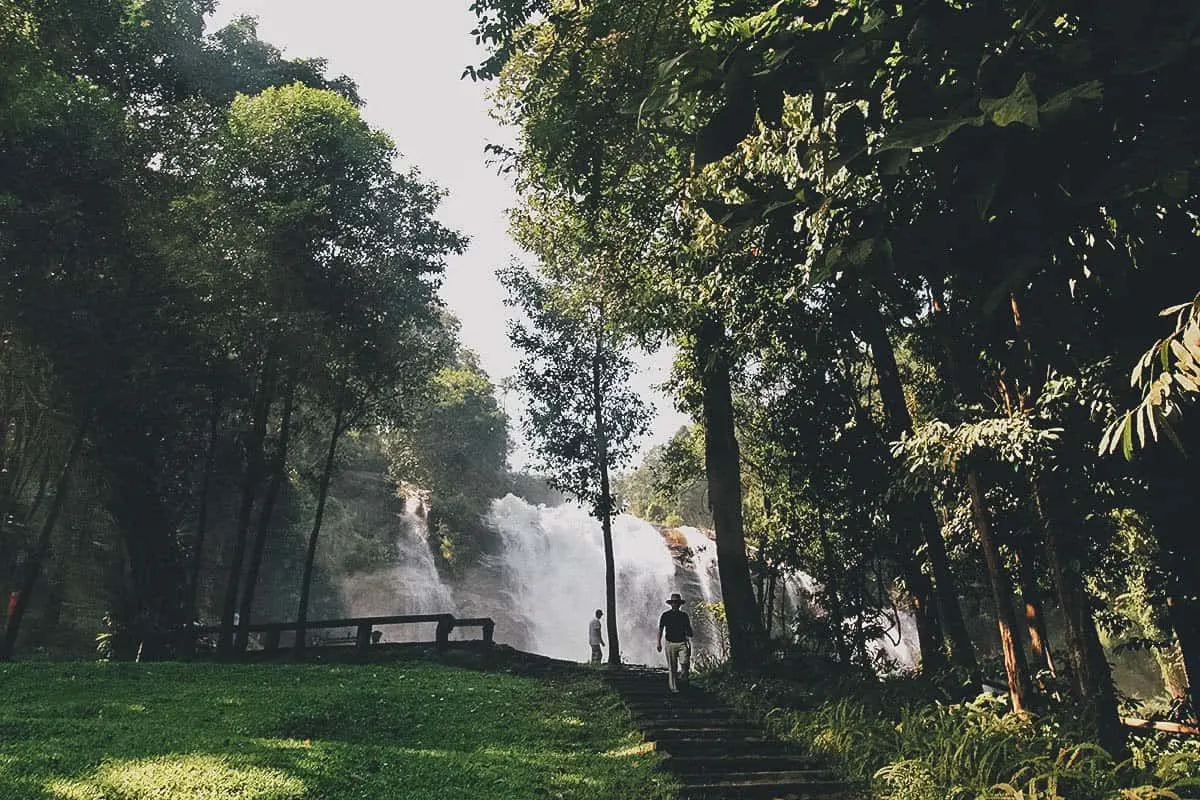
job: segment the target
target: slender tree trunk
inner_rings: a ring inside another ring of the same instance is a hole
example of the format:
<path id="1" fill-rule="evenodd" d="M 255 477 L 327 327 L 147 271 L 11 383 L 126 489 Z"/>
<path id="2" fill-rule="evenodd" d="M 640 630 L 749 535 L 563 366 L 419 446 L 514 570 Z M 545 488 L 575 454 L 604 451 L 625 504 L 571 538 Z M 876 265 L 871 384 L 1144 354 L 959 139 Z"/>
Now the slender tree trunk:
<path id="1" fill-rule="evenodd" d="M 186 621 L 190 624 L 198 618 L 198 600 L 200 575 L 202 564 L 203 552 L 208 526 L 209 493 L 215 466 L 215 459 L 219 421 L 221 410 L 221 401 L 214 374 L 214 382 L 210 409 L 208 446 L 205 458 L 199 493 L 199 503 L 196 538 L 191 558 L 185 610 L 187 615 Z"/>
<path id="2" fill-rule="evenodd" d="M 610 509 L 602 515 L 601 522 L 604 542 L 606 577 L 606 605 L 608 641 L 609 648 L 608 661 L 609 665 L 617 666 L 621 664 L 616 614 L 615 566 L 612 539 L 612 514 Z M 602 486 L 607 484 L 607 472 L 605 468 Z M 602 489 L 602 495 L 608 493 Z"/>
<path id="3" fill-rule="evenodd" d="M 866 666 L 872 664 L 867 648 L 866 637 L 864 631 L 865 622 L 864 615 L 861 610 L 866 607 L 865 599 L 866 591 L 860 580 L 857 587 L 858 591 L 855 599 L 861 612 L 855 615 L 853 645 L 858 655 L 860 664 Z"/>
<path id="4" fill-rule="evenodd" d="M 594 423 L 593 431 L 600 482 L 600 501 L 598 510 L 602 529 L 605 564 L 606 607 L 608 642 L 608 663 L 613 666 L 621 665 L 617 620 L 615 570 L 615 561 L 612 536 L 612 524 L 613 504 L 610 485 L 608 447 L 608 435 L 604 417 L 604 389 L 602 371 L 602 357 L 604 350 L 603 331 L 597 331 L 595 349 L 592 361 L 592 399 Z"/>
<path id="5" fill-rule="evenodd" d="M 836 651 L 840 662 L 849 666 L 852 658 L 845 633 L 845 621 L 837 575 L 841 568 L 835 559 L 822 518 L 818 513 L 818 529 L 826 575 L 825 580 L 825 591 L 827 596 L 829 621 Z"/>
<path id="6" fill-rule="evenodd" d="M 945 643 L 949 646 L 951 663 L 975 676 L 978 671 L 974 648 L 967 631 L 958 596 L 957 585 L 930 497 L 923 493 L 911 501 L 908 508 L 900 510 L 900 521 L 911 521 L 919 530 L 921 538 L 925 544 L 933 575 L 932 580 L 937 616 Z M 880 396 L 888 422 L 887 433 L 894 440 L 913 431 L 912 418 L 906 402 L 893 347 L 878 303 L 869 301 L 860 304 L 860 331 L 871 350 Z M 930 646 L 922 645 L 923 656 Z"/>
<path id="7" fill-rule="evenodd" d="M 28 607 L 45 561 L 49 553 L 52 534 L 65 501 L 72 472 L 82 450 L 85 437 L 85 429 L 81 427 L 76 434 L 57 480 L 54 495 L 40 530 L 35 549 L 26 565 L 26 572 L 15 607 L 6 624 L 4 639 L 0 646 L 0 661 L 9 661 L 13 656 L 21 621 Z"/>
<path id="8" fill-rule="evenodd" d="M 702 401 L 705 432 L 705 458 L 710 504 L 715 529 L 719 572 L 725 612 L 729 630 L 731 664 L 737 670 L 747 670 L 757 665 L 764 641 L 764 634 L 751 586 L 743 523 L 739 448 L 736 436 L 730 377 L 730 365 L 724 331 L 719 323 L 710 319 L 701 323 L 697 331 L 696 360 L 703 388 Z"/>
<path id="9" fill-rule="evenodd" d="M 777 576 L 773 571 L 768 580 L 766 592 L 767 596 L 766 601 L 765 634 L 768 640 L 772 637 L 774 624 L 776 599 L 777 580 Z"/>
<path id="10" fill-rule="evenodd" d="M 1072 671 L 1074 693 L 1081 703 L 1094 713 L 1099 743 L 1115 757 L 1120 759 L 1126 751 L 1124 729 L 1120 722 L 1116 695 L 1110 668 L 1097 633 L 1082 573 L 1059 532 L 1058 527 L 1044 503 L 1042 488 L 1035 478 L 1031 487 L 1036 510 L 1045 532 L 1045 551 L 1066 625 L 1067 648 Z"/>
<path id="11" fill-rule="evenodd" d="M 1038 589 L 1036 572 L 1034 568 L 1033 557 L 1027 544 L 1023 544 L 1018 555 L 1018 574 L 1024 607 L 1027 626 L 1030 638 L 1032 652 L 1040 668 L 1045 667 L 1053 677 L 1057 675 L 1053 658 L 1050 648 L 1042 605 Z"/>
<path id="12" fill-rule="evenodd" d="M 974 470 L 969 470 L 966 477 L 972 515 L 984 555 L 993 593 L 1008 683 L 1014 712 L 1028 709 L 1029 693 L 1028 673 L 1024 651 L 1016 633 L 1016 621 L 1011 602 L 1011 583 L 1006 576 L 999 550 L 992 533 L 991 522 L 977 475 Z"/>
<path id="13" fill-rule="evenodd" d="M 249 626 L 252 617 L 254 600 L 274 508 L 281 490 L 286 474 L 288 448 L 290 443 L 291 421 L 294 408 L 297 376 L 294 372 L 290 377 L 282 414 L 279 439 L 271 468 L 271 481 L 260 514 L 258 527 L 241 597 L 240 618 L 235 644 L 235 651 L 244 652 L 248 646 Z"/>
<path id="14" fill-rule="evenodd" d="M 302 653 L 306 645 L 306 635 L 305 626 L 307 622 L 312 578 L 318 541 L 335 461 L 336 447 L 342 433 L 343 409 L 339 402 L 336 408 L 332 430 L 318 489 L 318 498 L 312 527 L 310 532 L 304 565 L 297 617 L 297 627 L 293 652 L 297 656 Z"/>
<path id="15" fill-rule="evenodd" d="M 937 615 L 932 581 L 920 570 L 920 566 L 910 554 L 901 553 L 904 577 L 913 607 L 913 614 L 918 632 L 922 668 L 927 673 L 940 671 L 946 666 L 947 662 L 944 650 L 944 640 Z"/>
<path id="16" fill-rule="evenodd" d="M 761 556 L 756 559 L 756 567 L 753 584 L 755 597 L 758 606 L 760 618 L 762 618 L 764 626 L 764 631 L 769 637 L 769 624 L 767 618 L 770 614 L 770 610 L 766 603 L 766 567 L 763 559 Z M 759 553 L 761 554 L 762 550 L 760 545 Z"/>
<path id="17" fill-rule="evenodd" d="M 1200 716 L 1200 626 L 1196 625 L 1197 610 L 1196 603 L 1181 594 L 1173 594 L 1167 597 L 1168 620 L 1177 638 L 1181 654 L 1181 665 L 1187 685 L 1188 700 L 1194 716 Z"/>
<path id="18" fill-rule="evenodd" d="M 263 452 L 268 418 L 273 395 L 276 358 L 271 348 L 268 348 L 256 397 L 250 440 L 247 444 L 247 468 L 242 490 L 234 546 L 229 565 L 229 571 L 222 610 L 221 629 L 218 644 L 218 658 L 231 658 L 234 652 L 234 618 L 237 611 L 239 592 L 253 509 L 264 466 L 265 457 Z"/>
<path id="19" fill-rule="evenodd" d="M 764 628 L 765 641 L 770 641 L 770 618 L 772 611 L 767 603 L 766 592 L 766 580 L 769 569 L 767 561 L 767 547 L 769 538 L 768 529 L 772 515 L 772 505 L 764 484 L 762 488 L 762 504 L 765 524 L 757 543 L 755 558 L 756 566 L 754 574 L 754 589 L 760 617 Z"/>

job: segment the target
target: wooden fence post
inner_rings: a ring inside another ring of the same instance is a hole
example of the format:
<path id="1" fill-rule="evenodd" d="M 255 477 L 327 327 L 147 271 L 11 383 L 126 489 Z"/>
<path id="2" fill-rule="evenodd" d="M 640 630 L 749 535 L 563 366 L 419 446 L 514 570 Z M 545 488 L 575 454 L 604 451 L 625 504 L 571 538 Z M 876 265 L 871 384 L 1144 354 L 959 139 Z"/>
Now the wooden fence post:
<path id="1" fill-rule="evenodd" d="M 436 649 L 443 650 L 447 649 L 449 641 L 449 633 L 454 629 L 455 620 L 452 615 L 447 614 L 442 616 L 437 623 L 436 636 Z"/>
<path id="2" fill-rule="evenodd" d="M 357 625 L 356 645 L 355 645 L 357 653 L 361 656 L 365 656 L 368 649 L 371 643 L 372 624 L 366 623 Z"/>

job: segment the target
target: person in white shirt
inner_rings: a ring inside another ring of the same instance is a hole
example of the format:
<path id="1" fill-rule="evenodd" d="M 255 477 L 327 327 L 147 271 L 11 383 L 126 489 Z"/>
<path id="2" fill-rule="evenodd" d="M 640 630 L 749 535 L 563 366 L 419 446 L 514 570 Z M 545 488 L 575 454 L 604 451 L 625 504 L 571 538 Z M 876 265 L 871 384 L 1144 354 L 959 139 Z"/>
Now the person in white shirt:
<path id="1" fill-rule="evenodd" d="M 596 609 L 594 618 L 589 622 L 589 643 L 591 647 L 591 664 L 600 664 L 602 660 L 602 654 L 601 647 L 605 645 L 602 637 L 601 620 L 603 614 L 602 610 Z"/>

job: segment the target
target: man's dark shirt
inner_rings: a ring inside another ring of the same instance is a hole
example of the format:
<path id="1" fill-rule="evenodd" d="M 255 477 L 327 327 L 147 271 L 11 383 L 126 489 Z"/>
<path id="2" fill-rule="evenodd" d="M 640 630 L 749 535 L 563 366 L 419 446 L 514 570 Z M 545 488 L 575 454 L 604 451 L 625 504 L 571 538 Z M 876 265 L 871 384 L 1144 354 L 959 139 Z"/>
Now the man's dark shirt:
<path id="1" fill-rule="evenodd" d="M 668 642 L 678 643 L 686 641 L 687 637 L 692 637 L 693 633 L 689 618 L 687 614 L 676 609 L 672 609 L 663 613 L 660 618 L 660 630 L 665 630 L 665 637 Z"/>

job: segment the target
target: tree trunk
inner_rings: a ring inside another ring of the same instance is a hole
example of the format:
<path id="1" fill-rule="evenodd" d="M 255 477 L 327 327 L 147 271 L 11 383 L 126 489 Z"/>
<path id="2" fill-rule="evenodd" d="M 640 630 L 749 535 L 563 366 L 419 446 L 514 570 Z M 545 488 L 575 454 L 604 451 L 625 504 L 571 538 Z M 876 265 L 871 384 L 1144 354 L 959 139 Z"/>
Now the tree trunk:
<path id="1" fill-rule="evenodd" d="M 593 510 L 599 514 L 602 528 L 605 564 L 606 609 L 608 641 L 608 663 L 613 666 L 621 665 L 617 622 L 615 568 L 612 534 L 613 499 L 611 495 L 608 452 L 608 436 L 604 416 L 604 388 L 602 380 L 602 358 L 604 350 L 603 332 L 598 330 L 592 364 L 592 396 L 594 423 L 593 431 L 600 483 L 600 497 L 598 508 Z"/>
<path id="2" fill-rule="evenodd" d="M 312 578 L 318 541 L 335 460 L 336 447 L 342 433 L 343 411 L 340 402 L 336 409 L 332 431 L 318 490 L 317 506 L 315 511 L 313 525 L 310 532 L 304 565 L 297 617 L 297 627 L 293 652 L 297 657 L 306 647 L 306 635 L 305 626 L 307 621 Z"/>
<path id="3" fill-rule="evenodd" d="M 49 553 L 52 534 L 65 501 L 73 468 L 81 452 L 85 437 L 85 429 L 81 428 L 76 434 L 57 480 L 54 495 L 40 530 L 35 549 L 26 564 L 26 571 L 15 606 L 7 620 L 4 638 L 0 646 L 0 661 L 8 661 L 13 657 L 21 621 L 28 607 L 45 560 Z"/>
<path id="4" fill-rule="evenodd" d="M 1082 575 L 1075 558 L 1068 550 L 1055 521 L 1044 504 L 1042 488 L 1035 479 L 1031 487 L 1036 510 L 1045 532 L 1045 551 L 1066 625 L 1067 648 L 1072 671 L 1074 693 L 1080 702 L 1094 714 L 1098 741 L 1114 758 L 1121 759 L 1126 750 L 1124 730 L 1120 722 L 1116 695 L 1110 668 L 1100 643 Z"/>
<path id="5" fill-rule="evenodd" d="M 1050 648 L 1041 601 L 1037 584 L 1037 578 L 1033 563 L 1033 557 L 1028 544 L 1024 543 L 1018 555 L 1018 574 L 1022 597 L 1025 608 L 1025 616 L 1031 644 L 1031 649 L 1039 668 L 1046 668 L 1052 677 L 1057 675 L 1053 658 Z"/>
<path id="6" fill-rule="evenodd" d="M 218 644 L 218 657 L 224 659 L 232 657 L 234 651 L 234 622 L 242 576 L 242 570 L 256 496 L 264 467 L 264 446 L 268 416 L 273 398 L 274 376 L 276 364 L 273 352 L 268 348 L 257 393 L 250 439 L 247 444 L 247 469 L 243 484 L 233 551 L 230 559 L 228 576 L 222 610 L 221 627 Z"/>
<path id="7" fill-rule="evenodd" d="M 703 388 L 702 401 L 705 436 L 705 459 L 710 505 L 715 530 L 719 573 L 729 634 L 731 663 L 735 670 L 747 670 L 757 665 L 764 641 L 764 635 L 750 579 L 743 523 L 739 448 L 736 436 L 730 377 L 730 364 L 724 332 L 720 324 L 710 319 L 701 323 L 697 331 L 696 360 Z"/>
<path id="8" fill-rule="evenodd" d="M 1006 575 L 997 544 L 993 538 L 989 513 L 985 504 L 977 473 L 973 470 L 969 470 L 966 477 L 972 515 L 980 540 L 993 593 L 1009 689 L 1014 711 L 1020 712 L 1028 709 L 1029 691 L 1027 667 L 1024 651 L 1016 635 L 1016 622 L 1011 600 L 1012 586 Z"/>
<path id="9" fill-rule="evenodd" d="M 198 605 L 199 583 L 204 546 L 208 527 L 208 511 L 210 487 L 214 470 L 221 402 L 215 376 L 211 400 L 209 424 L 209 438 L 199 493 L 199 504 L 196 537 L 191 558 L 185 609 L 187 616 L 186 622 L 190 624 L 198 619 Z"/>
<path id="10" fill-rule="evenodd" d="M 756 567 L 753 583 L 755 598 L 758 605 L 760 617 L 763 621 L 764 633 L 769 637 L 769 623 L 768 619 L 770 612 L 766 602 L 766 566 L 764 560 L 761 556 L 756 559 Z M 760 545 L 759 553 L 763 552 Z"/>
<path id="11" fill-rule="evenodd" d="M 825 591 L 827 599 L 829 623 L 839 661 L 848 666 L 852 659 L 845 633 L 845 623 L 837 577 L 840 566 L 836 563 L 821 516 L 818 512 L 818 532 L 822 549 L 822 556 L 825 568 Z"/>
<path id="12" fill-rule="evenodd" d="M 279 439 L 271 468 L 271 481 L 260 514 L 258 527 L 241 597 L 240 620 L 236 636 L 235 647 L 236 652 L 243 652 L 247 649 L 249 633 L 248 629 L 252 616 L 254 599 L 274 509 L 286 475 L 287 459 L 291 428 L 291 420 L 294 408 L 297 375 L 293 372 L 289 379 L 288 387 L 281 419 Z"/>
<path id="13" fill-rule="evenodd" d="M 913 499 L 900 513 L 899 522 L 909 521 L 919 529 L 921 539 L 925 544 L 933 575 L 933 593 L 940 630 L 950 651 L 950 662 L 974 676 L 978 671 L 974 648 L 967 631 L 958 596 L 957 585 L 930 497 L 925 493 Z M 894 440 L 899 440 L 903 434 L 911 434 L 913 430 L 912 418 L 906 402 L 893 347 L 878 303 L 869 301 L 860 304 L 859 320 L 861 333 L 871 350 L 879 390 L 887 421 L 887 435 Z M 929 647 L 922 645 L 923 656 Z"/>
<path id="14" fill-rule="evenodd" d="M 922 669 L 927 673 L 942 671 L 947 664 L 946 655 L 944 651 L 944 640 L 937 615 L 932 581 L 921 571 L 919 565 L 914 558 L 899 554 L 902 558 L 904 577 L 913 607 L 913 615 L 917 627 Z"/>
<path id="15" fill-rule="evenodd" d="M 1197 608 L 1196 603 L 1179 594 L 1174 594 L 1167 597 L 1168 619 L 1178 641 L 1181 654 L 1181 665 L 1187 685 L 1188 700 L 1194 717 L 1200 717 L 1200 626 L 1196 625 Z"/>
<path id="16" fill-rule="evenodd" d="M 766 593 L 767 597 L 766 602 L 765 635 L 769 641 L 773 633 L 773 628 L 775 615 L 777 575 L 773 572 L 768 579 Z"/>

